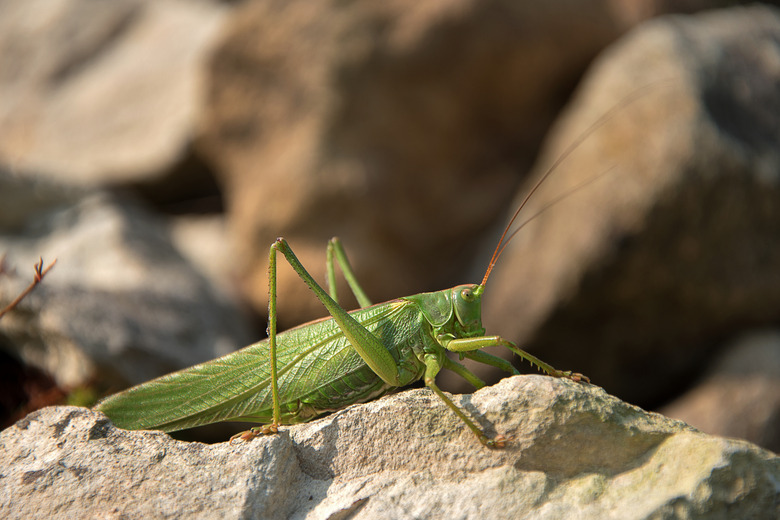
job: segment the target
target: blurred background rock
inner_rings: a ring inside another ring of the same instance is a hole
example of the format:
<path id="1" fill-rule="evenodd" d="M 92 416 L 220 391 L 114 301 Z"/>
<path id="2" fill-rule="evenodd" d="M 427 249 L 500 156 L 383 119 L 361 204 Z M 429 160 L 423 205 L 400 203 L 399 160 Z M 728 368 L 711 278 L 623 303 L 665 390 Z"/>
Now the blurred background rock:
<path id="1" fill-rule="evenodd" d="M 38 257 L 59 263 L 35 291 L 0 322 L 3 426 L 33 409 L 63 399 L 80 402 L 234 350 L 265 336 L 268 248 L 275 237 L 284 235 L 313 275 L 324 283 L 326 240 L 340 235 L 360 279 L 374 302 L 480 280 L 497 239 L 523 193 L 589 128 L 593 130 L 556 169 L 522 213 L 521 221 L 555 202 L 512 240 L 488 283 L 483 313 L 485 326 L 562 369 L 580 370 L 617 397 L 689 422 L 709 433 L 743 437 L 776 451 L 780 449 L 780 78 L 780 10 L 775 6 L 708 1 L 516 1 L 358 2 L 152 0 L 0 0 L 0 254 L 6 255 L 0 280 L 0 303 L 5 305 L 29 283 Z M 290 269 L 280 270 L 280 325 L 286 328 L 323 315 L 324 310 Z M 456 378 L 443 377 L 446 390 L 471 391 Z"/>

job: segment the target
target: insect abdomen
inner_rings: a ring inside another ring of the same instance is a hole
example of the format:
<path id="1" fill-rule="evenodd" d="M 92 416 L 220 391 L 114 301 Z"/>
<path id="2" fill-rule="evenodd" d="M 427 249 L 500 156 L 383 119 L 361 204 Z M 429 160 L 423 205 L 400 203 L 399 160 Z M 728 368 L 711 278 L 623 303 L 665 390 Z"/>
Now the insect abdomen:
<path id="1" fill-rule="evenodd" d="M 117 426 L 128 429 L 156 429 L 174 431 L 220 421 L 251 421 L 263 423 L 272 421 L 272 403 L 268 339 L 221 358 L 194 366 L 140 385 L 105 399 L 96 408 L 105 413 Z M 277 360 L 279 392 L 282 410 L 282 424 L 304 422 L 324 413 L 376 397 L 391 389 L 364 362 L 348 342 L 334 320 L 328 319 L 294 328 L 278 335 Z M 423 321 L 408 302 L 396 301 L 359 310 L 351 313 L 384 343 L 397 360 L 402 374 L 400 384 L 405 385 L 420 378 L 424 369 L 414 352 L 415 345 L 420 344 Z"/>

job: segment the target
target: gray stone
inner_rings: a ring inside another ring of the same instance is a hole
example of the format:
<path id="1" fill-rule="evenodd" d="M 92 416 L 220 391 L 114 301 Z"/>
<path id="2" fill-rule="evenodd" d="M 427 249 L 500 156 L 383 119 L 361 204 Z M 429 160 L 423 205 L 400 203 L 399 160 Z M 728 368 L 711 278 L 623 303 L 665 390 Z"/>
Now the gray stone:
<path id="1" fill-rule="evenodd" d="M 105 2 L 98 0 L 28 1 L 0 0 L 0 119 L 0 165 L 57 179 L 63 183 L 96 184 L 154 177 L 180 159 L 191 140 L 203 93 L 202 67 L 227 10 L 218 2 L 175 0 L 129 0 Z"/>
<path id="2" fill-rule="evenodd" d="M 745 439 L 776 452 L 780 451 L 780 332 L 773 330 L 755 332 L 739 338 L 729 345 L 710 363 L 705 376 L 694 384 L 692 388 L 659 410 L 664 415 L 682 420 L 709 434 Z"/>
<path id="3" fill-rule="evenodd" d="M 682 423 L 621 402 L 599 388 L 541 376 L 517 376 L 456 400 L 486 428 L 512 438 L 505 450 L 485 449 L 455 416 L 426 388 L 395 394 L 364 405 L 356 405 L 312 423 L 282 429 L 278 435 L 245 443 L 208 445 L 178 442 L 159 432 L 130 432 L 117 429 L 101 414 L 80 408 L 58 407 L 37 411 L 0 434 L 0 512 L 4 518 L 75 517 L 302 518 L 507 518 L 550 519 L 570 516 L 585 519 L 716 518 L 764 519 L 778 514 L 780 459 L 750 443 L 707 436 Z"/>
<path id="4" fill-rule="evenodd" d="M 651 12 L 631 13 L 608 1 L 527 3 L 501 0 L 422 3 L 415 0 L 355 3 L 286 1 L 246 2 L 233 13 L 209 68 L 210 87 L 199 146 L 223 175 L 243 290 L 259 312 L 267 308 L 267 262 L 269 246 L 277 236 L 284 236 L 316 279 L 324 280 L 325 241 L 336 235 L 342 238 L 361 282 L 374 302 L 471 281 L 462 279 L 475 244 L 488 225 L 500 217 L 524 171 L 530 165 L 542 136 L 561 104 L 560 93 L 598 51 Z M 322 307 L 289 268 L 279 270 L 279 319 L 287 326 L 322 316 Z"/>
<path id="5" fill-rule="evenodd" d="M 603 53 L 592 67 L 568 111 L 553 132 L 529 186 L 589 128 L 595 130 L 556 169 L 523 210 L 522 221 L 564 196 L 564 200 L 529 223 L 507 248 L 487 285 L 483 315 L 487 329 L 515 341 L 559 368 L 580 371 L 622 399 L 653 408 L 688 388 L 727 338 L 744 334 L 747 328 L 776 325 L 780 296 L 780 109 L 780 44 L 780 10 L 759 5 L 687 16 L 668 16 L 644 24 Z M 485 269 L 481 261 L 474 271 Z"/>
<path id="6" fill-rule="evenodd" d="M 32 266 L 43 256 L 45 264 L 57 258 L 59 262 L 39 286 L 0 322 L 0 336 L 24 361 L 51 374 L 62 387 L 70 388 L 90 383 L 118 390 L 129 383 L 138 383 L 182 367 L 222 355 L 251 343 L 252 335 L 234 303 L 227 301 L 212 284 L 186 261 L 174 246 L 163 221 L 130 199 L 103 191 L 61 187 L 58 183 L 0 172 L 0 204 L 7 208 L 21 207 L 20 213 L 4 212 L 0 224 L 0 249 L 12 274 L 0 277 L 0 305 L 5 306 L 32 281 Z"/>

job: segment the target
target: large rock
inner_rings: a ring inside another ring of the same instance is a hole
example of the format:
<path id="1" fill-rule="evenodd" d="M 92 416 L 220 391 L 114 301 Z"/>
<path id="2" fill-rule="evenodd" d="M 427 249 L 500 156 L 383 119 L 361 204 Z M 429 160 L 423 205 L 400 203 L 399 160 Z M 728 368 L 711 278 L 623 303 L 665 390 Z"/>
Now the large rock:
<path id="1" fill-rule="evenodd" d="M 55 177 L 64 182 L 91 184 L 124 181 L 158 175 L 178 162 L 187 151 L 201 104 L 204 61 L 224 17 L 225 9 L 217 2 L 174 0 L 130 0 L 103 2 L 99 0 L 28 1 L 0 0 L 0 122 L 0 165 L 15 168 L 25 173 Z"/>
<path id="2" fill-rule="evenodd" d="M 530 201 L 521 217 L 528 218 L 573 189 L 577 191 L 528 224 L 507 248 L 487 285 L 483 315 L 487 329 L 516 341 L 557 367 L 578 370 L 620 397 L 644 406 L 657 406 L 689 386 L 725 341 L 757 326 L 776 324 L 780 298 L 780 105 L 780 69 L 776 66 L 780 48 L 780 11 L 765 5 L 699 14 L 659 18 L 639 27 L 604 53 L 590 71 L 567 114 L 555 130 L 529 186 L 590 127 L 593 131 L 558 167 Z"/>
<path id="3" fill-rule="evenodd" d="M 597 52 L 650 12 L 625 10 L 605 1 L 528 3 L 500 0 L 423 3 L 413 0 L 390 2 L 321 2 L 285 1 L 248 2 L 234 13 L 212 61 L 208 102 L 200 145 L 222 174 L 244 289 L 258 310 L 267 308 L 267 249 L 277 236 L 285 236 L 315 278 L 324 280 L 325 242 L 334 235 L 342 237 L 361 282 L 375 301 L 446 287 L 461 278 L 479 236 L 503 211 L 570 85 Z M 289 268 L 279 272 L 280 320 L 291 326 L 322 315 L 323 309 Z"/>
<path id="4" fill-rule="evenodd" d="M 102 414 L 74 407 L 49 408 L 36 412 L 0 434 L 0 512 L 4 518 L 79 517 L 298 518 L 508 518 L 549 519 L 571 516 L 582 519 L 707 518 L 773 519 L 778 513 L 780 458 L 749 443 L 707 436 L 683 424 L 624 403 L 595 387 L 539 376 L 517 376 L 456 400 L 486 428 L 512 438 L 504 450 L 489 450 L 480 445 L 470 431 L 428 390 L 420 389 L 389 396 L 370 404 L 354 406 L 312 423 L 282 429 L 281 434 L 249 443 L 208 445 L 178 442 L 160 432 L 130 432 L 116 429 Z"/>
<path id="5" fill-rule="evenodd" d="M 738 339 L 715 358 L 708 368 L 706 375 L 688 391 L 660 409 L 664 415 L 682 420 L 705 432 L 730 437 L 746 439 L 776 452 L 780 451 L 780 332 L 773 330 L 757 332 Z"/>

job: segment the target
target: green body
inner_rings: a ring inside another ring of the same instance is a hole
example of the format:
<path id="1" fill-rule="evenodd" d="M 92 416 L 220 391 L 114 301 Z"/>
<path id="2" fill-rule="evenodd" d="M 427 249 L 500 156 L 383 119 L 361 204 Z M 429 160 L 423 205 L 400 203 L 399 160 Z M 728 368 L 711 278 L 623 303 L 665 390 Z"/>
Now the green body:
<path id="1" fill-rule="evenodd" d="M 272 421 L 272 397 L 268 339 L 223 357 L 173 373 L 105 399 L 96 408 L 108 415 L 117 426 L 130 429 L 156 429 L 171 431 L 222 421 L 243 421 L 267 423 Z M 353 348 L 335 321 L 331 318 L 308 323 L 278 334 L 277 347 L 278 382 L 282 424 L 300 423 L 351 404 L 376 398 L 393 388 L 376 375 Z M 444 349 L 432 342 L 433 328 L 419 308 L 419 302 L 426 300 L 426 294 L 409 299 L 400 299 L 350 312 L 356 320 L 379 339 L 399 366 L 401 387 L 422 379 L 425 371 L 422 355 L 425 350 L 439 350 L 443 354 Z"/>
<path id="2" fill-rule="evenodd" d="M 164 376 L 104 399 L 96 407 L 121 428 L 172 431 L 223 421 L 245 421 L 271 424 L 261 433 L 274 433 L 280 424 L 300 423 L 351 404 L 376 398 L 392 388 L 405 386 L 421 379 L 458 415 L 483 443 L 491 447 L 502 447 L 504 438 L 490 439 L 435 385 L 434 378 L 442 368 L 451 369 L 478 388 L 485 384 L 465 367 L 447 357 L 447 350 L 517 375 L 517 370 L 507 361 L 479 351 L 489 345 L 503 345 L 551 375 L 580 379 L 579 375 L 558 371 L 498 336 L 486 336 L 481 323 L 481 299 L 485 285 L 463 285 L 442 291 L 419 294 L 372 306 L 355 280 L 344 251 L 337 239 L 330 241 L 328 251 L 328 273 L 332 288 L 334 277 L 333 254 L 363 308 L 349 313 L 339 306 L 335 292 L 326 293 L 305 270 L 283 239 L 278 239 L 271 248 L 269 260 L 269 338 L 229 355 Z M 282 333 L 276 334 L 276 251 L 281 252 L 331 314 L 330 318 L 307 323 Z M 247 440 L 258 434 L 254 429 L 241 436 Z"/>

